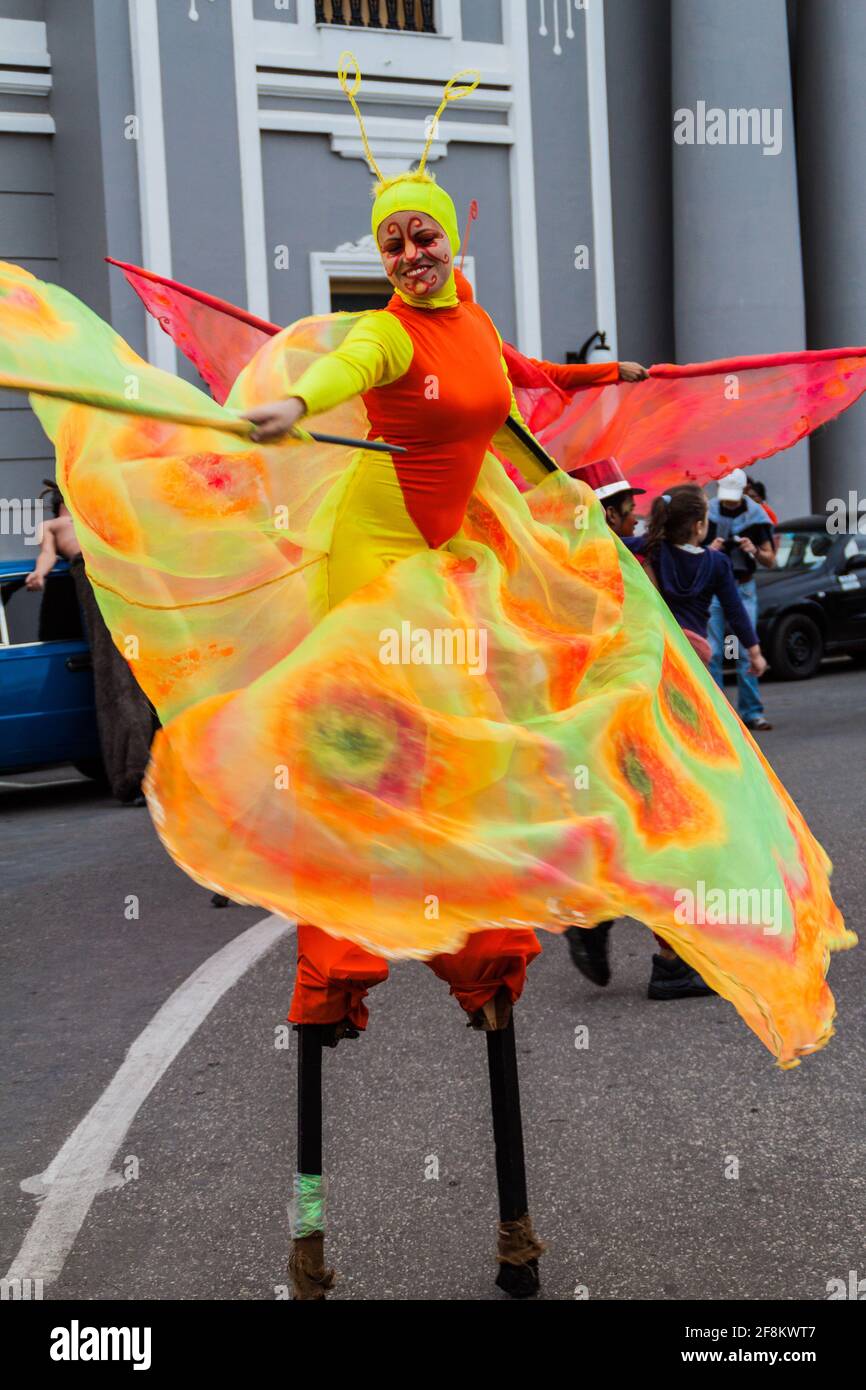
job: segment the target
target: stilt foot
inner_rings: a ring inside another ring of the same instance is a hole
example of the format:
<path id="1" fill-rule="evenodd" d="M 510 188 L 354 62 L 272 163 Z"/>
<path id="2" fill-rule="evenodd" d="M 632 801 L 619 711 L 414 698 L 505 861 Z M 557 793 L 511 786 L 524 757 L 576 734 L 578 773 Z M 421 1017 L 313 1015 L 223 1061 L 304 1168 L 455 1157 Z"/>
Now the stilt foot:
<path id="1" fill-rule="evenodd" d="M 502 1031 L 507 1028 L 511 1019 L 513 1007 L 510 992 L 503 987 L 483 1006 L 472 1015 L 467 1026 L 478 1031 L 493 1032 Z"/>
<path id="2" fill-rule="evenodd" d="M 540 1288 L 538 1261 L 546 1248 L 533 1231 L 530 1215 L 527 1213 L 516 1221 L 501 1222 L 499 1226 L 497 1258 L 500 1266 L 495 1284 L 513 1298 L 523 1299 L 535 1296 Z"/>
<path id="3" fill-rule="evenodd" d="M 293 1285 L 293 1301 L 320 1301 L 325 1299 L 327 1292 L 333 1288 L 336 1278 L 335 1269 L 325 1269 L 323 1248 L 324 1236 L 322 1232 L 315 1232 L 310 1235 L 294 1239 L 292 1252 L 288 1264 L 288 1272 Z"/>
<path id="4" fill-rule="evenodd" d="M 533 1260 L 522 1266 L 502 1265 L 495 1281 L 496 1285 L 511 1297 L 517 1299 L 525 1299 L 535 1297 L 540 1288 L 540 1279 L 537 1260 Z"/>
<path id="5" fill-rule="evenodd" d="M 357 1040 L 360 1036 L 360 1032 L 347 1018 L 335 1023 L 323 1024 L 293 1024 L 293 1031 L 298 1032 L 304 1027 L 312 1037 L 311 1030 L 316 1029 L 315 1035 L 321 1047 L 335 1048 L 341 1040 Z"/>

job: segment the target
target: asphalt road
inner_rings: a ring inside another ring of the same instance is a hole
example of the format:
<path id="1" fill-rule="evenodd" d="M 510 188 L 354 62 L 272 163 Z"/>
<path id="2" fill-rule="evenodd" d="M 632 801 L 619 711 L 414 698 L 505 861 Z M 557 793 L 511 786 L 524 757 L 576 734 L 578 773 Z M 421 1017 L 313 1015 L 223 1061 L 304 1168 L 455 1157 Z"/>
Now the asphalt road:
<path id="1" fill-rule="evenodd" d="M 826 1299 L 829 1279 L 866 1276 L 863 1148 L 864 950 L 835 956 L 829 977 L 840 1007 L 837 1035 L 825 1051 L 784 1073 L 723 1000 L 646 1001 L 652 938 L 637 924 L 622 924 L 613 935 L 613 983 L 600 991 L 575 974 L 562 941 L 547 937 L 516 1015 L 531 1203 L 535 1225 L 550 1248 L 542 1264 L 544 1298 L 573 1300 L 584 1288 L 591 1299 Z M 165 857 L 144 810 L 118 807 L 67 770 L 0 781 L 3 971 L 1 1259 L 8 1270 L 40 1210 L 45 1189 L 34 1183 L 111 1082 L 131 1045 L 172 993 L 205 961 L 265 916 L 236 906 L 221 911 Z M 285 935 L 224 993 L 137 1111 L 57 1278 L 43 1293 L 53 1299 L 269 1299 L 286 1296 L 287 1203 L 294 1162 L 295 1050 L 278 1045 L 292 985 L 294 939 Z M 368 1035 L 325 1054 L 325 1160 L 330 1180 L 328 1254 L 340 1273 L 335 1299 L 501 1299 L 493 1285 L 496 1208 L 485 1050 L 442 983 L 421 965 L 406 963 L 375 991 Z M 766 686 L 767 713 L 777 727 L 762 745 L 835 862 L 834 893 L 850 924 L 864 933 L 864 719 L 866 671 L 829 666 L 812 682 Z M 574 1048 L 574 1029 L 589 1026 L 589 1049 Z M 139 919 L 127 919 L 129 894 L 139 900 Z"/>

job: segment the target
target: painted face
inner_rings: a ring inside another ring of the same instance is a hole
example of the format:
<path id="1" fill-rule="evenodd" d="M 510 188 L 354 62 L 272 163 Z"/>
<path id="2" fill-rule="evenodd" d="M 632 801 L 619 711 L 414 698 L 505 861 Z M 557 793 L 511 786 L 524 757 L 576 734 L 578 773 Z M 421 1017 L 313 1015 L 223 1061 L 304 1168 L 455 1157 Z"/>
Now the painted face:
<path id="1" fill-rule="evenodd" d="M 613 531 L 621 537 L 629 537 L 634 534 L 637 522 L 634 497 L 629 493 L 617 499 L 617 504 L 606 506 L 606 515 L 608 523 Z"/>
<path id="2" fill-rule="evenodd" d="M 450 242 L 442 225 L 426 213 L 408 210 L 394 213 L 382 222 L 377 231 L 377 239 L 385 271 L 391 283 L 403 292 L 419 298 L 429 298 L 445 287 L 453 268 Z"/>

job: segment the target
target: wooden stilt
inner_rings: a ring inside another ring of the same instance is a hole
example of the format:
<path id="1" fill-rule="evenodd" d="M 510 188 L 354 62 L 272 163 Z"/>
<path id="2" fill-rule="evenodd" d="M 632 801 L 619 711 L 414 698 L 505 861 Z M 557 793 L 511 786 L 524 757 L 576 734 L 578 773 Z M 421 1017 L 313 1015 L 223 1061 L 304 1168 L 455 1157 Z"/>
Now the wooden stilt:
<path id="1" fill-rule="evenodd" d="M 539 1289 L 538 1259 L 544 1248 L 534 1235 L 529 1217 L 514 1023 L 511 1015 L 505 1027 L 486 1033 L 500 1218 L 498 1258 L 500 1266 L 496 1284 L 514 1298 L 532 1297 Z"/>
<path id="2" fill-rule="evenodd" d="M 317 1025 L 297 1025 L 298 1038 L 297 1172 L 305 1177 L 321 1177 L 323 1171 L 322 1148 L 322 1050 L 324 1029 Z M 334 1283 L 335 1272 L 324 1265 L 324 1229 L 294 1234 L 292 1254 L 289 1261 L 289 1271 L 296 1301 L 321 1301 Z"/>
<path id="3" fill-rule="evenodd" d="M 307 1175 L 322 1175 L 322 1047 L 320 1029 L 317 1025 L 298 1025 L 298 1107 L 297 1150 L 298 1172 Z"/>

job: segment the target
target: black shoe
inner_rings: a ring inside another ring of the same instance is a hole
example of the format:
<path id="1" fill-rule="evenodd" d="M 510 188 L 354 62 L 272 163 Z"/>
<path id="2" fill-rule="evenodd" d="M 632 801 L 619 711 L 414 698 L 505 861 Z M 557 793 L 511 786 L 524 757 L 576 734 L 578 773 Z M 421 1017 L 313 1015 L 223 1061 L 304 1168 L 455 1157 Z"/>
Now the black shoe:
<path id="1" fill-rule="evenodd" d="M 603 922 L 591 928 L 572 927 L 566 928 L 564 935 L 567 940 L 572 961 L 576 968 L 588 979 L 599 986 L 605 986 L 609 983 L 611 976 L 608 951 L 608 934 L 613 922 Z"/>
<path id="2" fill-rule="evenodd" d="M 715 991 L 703 981 L 699 973 L 678 957 L 670 960 L 658 954 L 653 954 L 653 967 L 647 993 L 648 999 L 667 1000 L 715 995 Z"/>

